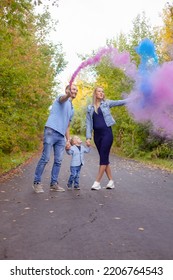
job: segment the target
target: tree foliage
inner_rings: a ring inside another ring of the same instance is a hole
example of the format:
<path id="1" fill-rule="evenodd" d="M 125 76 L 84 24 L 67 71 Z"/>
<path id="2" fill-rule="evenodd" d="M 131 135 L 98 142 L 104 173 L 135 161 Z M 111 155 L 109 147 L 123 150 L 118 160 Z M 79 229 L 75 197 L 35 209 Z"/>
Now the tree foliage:
<path id="1" fill-rule="evenodd" d="M 23 151 L 29 151 L 35 149 L 38 145 L 40 132 L 43 128 L 44 123 L 47 117 L 48 108 L 52 101 L 56 75 L 63 70 L 65 63 L 63 56 L 61 43 L 56 47 L 51 43 L 45 42 L 44 37 L 44 31 L 45 25 L 42 26 L 43 35 L 37 36 L 42 27 L 39 25 L 39 18 L 34 13 L 34 8 L 30 1 L 24 0 L 2 0 L 0 6 L 0 49 L 1 53 L 0 62 L 0 126 L 0 154 L 2 155 Z"/>
<path id="2" fill-rule="evenodd" d="M 160 41 L 162 42 L 161 46 L 161 50 L 163 55 L 163 59 L 164 61 L 168 61 L 173 60 L 173 2 L 172 4 L 168 4 L 168 2 L 165 6 L 164 11 L 163 9 L 162 17 L 164 24 L 164 25 L 160 33 Z"/>
<path id="3" fill-rule="evenodd" d="M 59 0 L 31 0 L 32 3 L 36 6 L 45 5 L 45 1 L 46 3 L 47 4 L 51 4 L 53 6 L 57 6 L 58 7 Z"/>
<path id="4" fill-rule="evenodd" d="M 72 121 L 71 130 L 72 134 L 78 134 L 83 135 L 85 134 L 86 124 L 85 120 L 86 118 L 86 108 L 91 102 L 91 98 L 93 87 L 93 85 L 92 84 L 88 82 L 88 80 L 85 75 L 85 80 L 81 80 L 80 77 L 77 79 L 77 83 L 78 91 L 77 97 L 73 102 L 74 107 L 75 109 L 75 113 L 74 117 Z"/>

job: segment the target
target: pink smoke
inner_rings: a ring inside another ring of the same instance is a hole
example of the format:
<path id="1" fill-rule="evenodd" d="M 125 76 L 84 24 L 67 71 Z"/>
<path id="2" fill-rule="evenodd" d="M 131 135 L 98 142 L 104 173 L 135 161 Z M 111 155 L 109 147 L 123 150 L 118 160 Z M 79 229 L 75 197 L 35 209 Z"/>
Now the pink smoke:
<path id="1" fill-rule="evenodd" d="M 122 69 L 124 73 L 135 81 L 134 87 L 128 96 L 127 101 L 127 109 L 136 122 L 150 122 L 153 126 L 153 131 L 159 135 L 171 138 L 173 137 L 173 61 L 167 62 L 160 66 L 158 66 L 158 60 L 154 44 L 148 39 L 144 39 L 136 49 L 137 53 L 141 56 L 141 63 L 138 70 L 137 69 L 135 63 L 131 62 L 130 55 L 127 51 L 119 53 L 117 49 L 113 47 L 102 48 L 96 55 L 82 62 L 73 74 L 70 81 L 70 85 L 71 85 L 80 71 L 86 67 L 97 64 L 100 62 L 103 56 L 107 56 L 109 62 L 111 63 L 112 67 L 116 67 Z"/>
<path id="2" fill-rule="evenodd" d="M 119 53 L 117 49 L 113 47 L 106 47 L 108 48 L 103 48 L 98 51 L 96 55 L 90 58 L 85 61 L 83 61 L 75 71 L 73 74 L 69 83 L 71 87 L 71 85 L 74 81 L 76 77 L 80 71 L 88 66 L 94 65 L 98 64 L 101 60 L 103 56 L 107 56 L 114 67 L 122 68 L 128 76 L 133 77 L 135 76 L 136 72 L 136 68 L 135 64 L 131 63 L 130 58 L 130 54 L 127 52 Z"/>
<path id="3" fill-rule="evenodd" d="M 127 107 L 130 113 L 137 122 L 145 122 L 150 121 L 153 126 L 153 131 L 158 134 L 169 138 L 173 138 L 173 61 L 169 62 L 165 62 L 163 65 L 156 67 L 155 71 L 151 72 L 148 78 L 146 79 L 145 83 L 146 87 L 148 82 L 150 89 L 150 96 L 144 100 L 143 94 L 139 89 L 140 77 L 138 77 L 135 87 L 131 92 L 128 97 L 128 102 Z"/>
<path id="4" fill-rule="evenodd" d="M 124 51 L 121 53 L 120 54 L 116 48 L 113 48 L 110 56 L 110 60 L 113 66 L 121 69 L 124 70 L 124 71 L 126 75 L 132 78 L 135 78 L 137 74 L 137 69 L 135 63 L 131 62 L 130 54 L 126 51 Z"/>

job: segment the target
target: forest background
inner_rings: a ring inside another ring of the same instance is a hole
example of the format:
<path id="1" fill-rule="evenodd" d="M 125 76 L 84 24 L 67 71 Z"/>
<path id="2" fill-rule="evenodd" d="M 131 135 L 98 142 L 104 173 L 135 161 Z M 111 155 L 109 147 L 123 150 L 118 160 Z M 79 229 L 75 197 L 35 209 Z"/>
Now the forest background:
<path id="1" fill-rule="evenodd" d="M 29 158 L 40 149 L 44 126 L 49 113 L 49 109 L 56 95 L 60 93 L 60 81 L 58 77 L 67 64 L 61 43 L 55 44 L 48 40 L 48 35 L 55 27 L 57 23 L 51 17 L 48 6 L 44 6 L 43 1 L 39 0 L 35 1 L 29 0 L 1 0 L 0 7 L 0 120 L 0 175 L 18 166 Z M 114 140 L 112 152 L 120 156 L 135 159 L 159 166 L 162 168 L 173 171 L 173 140 L 162 137 L 153 133 L 151 123 L 147 122 L 142 124 L 136 123 L 128 113 L 124 106 L 120 110 L 112 109 L 112 113 L 118 122 L 113 127 Z M 100 64 L 90 67 L 79 74 L 76 81 L 79 91 L 76 100 L 74 100 L 75 114 L 71 127 L 71 133 L 85 136 L 85 123 L 86 107 L 91 101 L 91 97 L 94 87 L 97 85 L 103 86 L 106 93 L 106 99 L 122 99 L 122 92 L 130 92 L 133 86 L 133 82 L 118 68 L 112 68 L 104 58 Z M 134 18 L 131 31 L 127 34 L 120 33 L 116 38 L 107 40 L 105 44 L 108 46 L 114 46 L 121 52 L 125 50 L 129 52 L 132 60 L 139 66 L 140 58 L 135 51 L 135 47 L 145 38 L 151 39 L 155 44 L 157 53 L 159 57 L 159 63 L 167 62 L 173 60 L 172 52 L 173 46 L 173 3 L 165 5 L 162 13 L 163 27 L 152 27 L 149 20 L 144 13 L 138 15 Z M 98 52 L 94 49 L 91 54 L 81 54 L 80 57 L 84 60 Z M 58 9 L 58 1 L 54 0 L 50 0 L 48 4 L 53 6 Z M 41 5 L 45 7 L 42 13 L 36 13 L 36 8 Z"/>

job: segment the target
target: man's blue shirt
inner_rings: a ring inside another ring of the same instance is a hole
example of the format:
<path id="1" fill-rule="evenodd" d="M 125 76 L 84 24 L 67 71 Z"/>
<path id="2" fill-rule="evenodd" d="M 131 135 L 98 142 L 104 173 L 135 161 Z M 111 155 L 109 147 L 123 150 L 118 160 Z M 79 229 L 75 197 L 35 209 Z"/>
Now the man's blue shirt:
<path id="1" fill-rule="evenodd" d="M 63 97 L 63 94 L 60 94 L 54 102 L 51 109 L 48 119 L 45 125 L 47 127 L 49 127 L 53 129 L 61 134 L 65 136 L 66 131 L 70 121 L 71 121 L 74 114 L 74 111 L 71 100 L 69 99 L 61 104 L 59 100 L 62 95 Z"/>

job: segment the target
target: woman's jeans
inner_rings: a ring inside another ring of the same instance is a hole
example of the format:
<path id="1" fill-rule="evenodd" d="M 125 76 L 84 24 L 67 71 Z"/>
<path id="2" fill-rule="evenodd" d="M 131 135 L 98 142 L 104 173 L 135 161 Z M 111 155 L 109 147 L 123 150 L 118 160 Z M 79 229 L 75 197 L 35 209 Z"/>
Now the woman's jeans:
<path id="1" fill-rule="evenodd" d="M 38 183 L 41 182 L 41 177 L 45 167 L 48 162 L 50 158 L 52 148 L 53 146 L 54 154 L 54 161 L 51 173 L 51 185 L 58 183 L 58 177 L 60 169 L 63 156 L 63 154 L 65 146 L 65 137 L 58 132 L 48 127 L 45 127 L 44 131 L 44 135 L 43 148 L 42 155 L 37 165 L 35 173 L 34 182 L 34 183 Z"/>
<path id="2" fill-rule="evenodd" d="M 72 187 L 72 186 L 74 182 L 74 187 L 78 187 L 79 185 L 79 180 L 81 167 L 82 165 L 78 166 L 70 166 L 70 170 L 71 172 L 68 182 L 68 187 Z"/>

